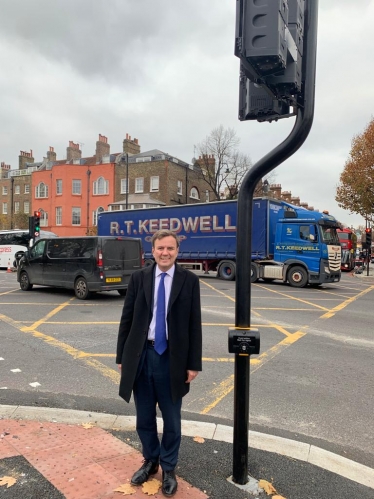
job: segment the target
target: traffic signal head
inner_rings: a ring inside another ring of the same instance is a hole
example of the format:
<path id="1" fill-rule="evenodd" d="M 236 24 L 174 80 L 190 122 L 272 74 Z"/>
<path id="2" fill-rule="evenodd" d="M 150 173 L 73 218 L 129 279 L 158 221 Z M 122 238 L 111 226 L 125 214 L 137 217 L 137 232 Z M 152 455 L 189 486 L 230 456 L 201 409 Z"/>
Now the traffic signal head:
<path id="1" fill-rule="evenodd" d="M 262 94 L 258 100 L 259 90 L 254 91 L 250 87 L 250 92 L 257 102 L 252 111 L 252 104 L 248 104 L 247 112 L 243 112 L 243 95 L 239 97 L 241 111 L 239 115 L 239 120 L 256 119 L 263 122 L 295 115 L 289 112 L 290 107 L 298 107 L 298 97 L 303 93 L 302 84 L 305 79 L 303 72 L 304 34 L 304 18 L 306 10 L 306 0 L 237 0 L 236 21 L 235 54 L 241 61 L 241 72 L 252 82 L 262 87 Z M 263 99 L 265 106 L 259 107 Z"/>
<path id="2" fill-rule="evenodd" d="M 36 238 L 40 236 L 40 218 L 41 214 L 40 211 L 34 211 L 33 223 L 34 231 L 34 237 Z"/>
<path id="3" fill-rule="evenodd" d="M 366 244 L 369 250 L 371 248 L 372 240 L 372 229 L 370 228 L 366 228 L 365 231 L 366 238 L 365 239 Z"/>

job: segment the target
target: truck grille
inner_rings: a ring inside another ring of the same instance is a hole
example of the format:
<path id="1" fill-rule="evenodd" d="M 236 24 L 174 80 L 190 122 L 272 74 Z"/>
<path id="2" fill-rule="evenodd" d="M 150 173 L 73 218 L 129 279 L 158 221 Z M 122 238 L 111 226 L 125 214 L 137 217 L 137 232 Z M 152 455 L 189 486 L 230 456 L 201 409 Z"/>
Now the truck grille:
<path id="1" fill-rule="evenodd" d="M 329 244 L 328 249 L 328 255 L 329 267 L 330 271 L 335 272 L 340 271 L 341 263 L 341 247 L 339 246 L 330 246 Z"/>

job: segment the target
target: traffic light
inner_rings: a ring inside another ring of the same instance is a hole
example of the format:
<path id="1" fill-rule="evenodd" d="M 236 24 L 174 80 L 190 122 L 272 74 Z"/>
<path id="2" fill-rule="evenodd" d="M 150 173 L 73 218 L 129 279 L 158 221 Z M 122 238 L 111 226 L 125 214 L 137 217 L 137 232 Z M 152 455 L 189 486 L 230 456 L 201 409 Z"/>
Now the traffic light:
<path id="1" fill-rule="evenodd" d="M 262 86 L 254 83 L 247 78 L 242 71 L 241 75 L 239 91 L 239 120 L 243 121 L 248 120 L 256 120 L 260 122 L 277 120 L 282 117 L 287 117 L 292 115 L 292 110 L 287 102 L 283 100 L 274 98 L 271 93 Z"/>
<path id="2" fill-rule="evenodd" d="M 36 238 L 40 236 L 40 218 L 41 214 L 40 211 L 34 211 L 33 222 L 33 232 L 34 230 L 33 237 L 35 237 Z"/>
<path id="3" fill-rule="evenodd" d="M 306 0 L 237 0 L 236 23 L 235 55 L 241 59 L 241 70 L 250 81 L 261 87 L 263 97 L 268 93 L 263 110 L 256 107 L 254 115 L 250 110 L 251 106 L 248 102 L 249 112 L 243 114 L 243 95 L 239 96 L 239 120 L 256 119 L 264 121 L 292 116 L 294 112 L 289 113 L 289 108 L 298 106 L 298 96 L 303 92 L 303 62 L 304 18 L 306 7 Z M 252 87 L 249 92 L 259 95 L 259 88 L 255 92 Z M 273 110 L 268 109 L 274 106 Z"/>
<path id="4" fill-rule="evenodd" d="M 372 229 L 370 228 L 366 228 L 365 231 L 365 235 L 366 235 L 365 239 L 366 245 L 369 250 L 371 249 L 372 239 Z"/>

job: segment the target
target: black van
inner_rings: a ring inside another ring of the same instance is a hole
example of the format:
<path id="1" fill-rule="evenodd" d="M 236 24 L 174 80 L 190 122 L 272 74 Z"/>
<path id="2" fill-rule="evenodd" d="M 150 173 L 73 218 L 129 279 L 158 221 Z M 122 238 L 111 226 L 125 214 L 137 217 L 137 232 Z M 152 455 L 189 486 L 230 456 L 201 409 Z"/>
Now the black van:
<path id="1" fill-rule="evenodd" d="M 17 270 L 17 280 L 20 284 L 20 288 L 25 291 L 32 290 L 33 284 L 74 289 L 77 299 L 86 300 L 92 292 L 117 290 L 120 295 L 125 295 L 131 273 L 142 267 L 142 253 L 141 240 L 137 238 L 92 236 L 90 237 L 60 237 L 53 239 L 41 239 L 32 246 L 24 255 L 20 261 Z"/>

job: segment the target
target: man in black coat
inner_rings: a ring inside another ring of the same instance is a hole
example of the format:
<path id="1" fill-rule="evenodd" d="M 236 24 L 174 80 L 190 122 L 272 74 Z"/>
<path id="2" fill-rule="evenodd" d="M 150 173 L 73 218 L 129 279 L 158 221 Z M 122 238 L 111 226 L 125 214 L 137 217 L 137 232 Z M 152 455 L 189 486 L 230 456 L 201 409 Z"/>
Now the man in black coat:
<path id="1" fill-rule="evenodd" d="M 121 377 L 119 394 L 128 403 L 133 391 L 136 408 L 137 420 L 137 431 L 142 444 L 144 461 L 142 467 L 132 476 L 131 484 L 140 485 L 148 480 L 149 476 L 156 473 L 160 463 L 163 471 L 163 479 L 162 492 L 169 497 L 176 493 L 177 483 L 174 470 L 177 462 L 181 438 L 181 413 L 182 397 L 188 393 L 191 382 L 202 368 L 202 334 L 199 280 L 196 275 L 175 263 L 178 254 L 179 244 L 178 238 L 172 231 L 160 230 L 152 236 L 152 252 L 156 263 L 132 274 L 126 296 L 119 328 L 116 362 L 121 370 Z M 161 444 L 158 437 L 156 421 L 156 407 L 157 403 L 162 414 L 164 426 Z"/>

